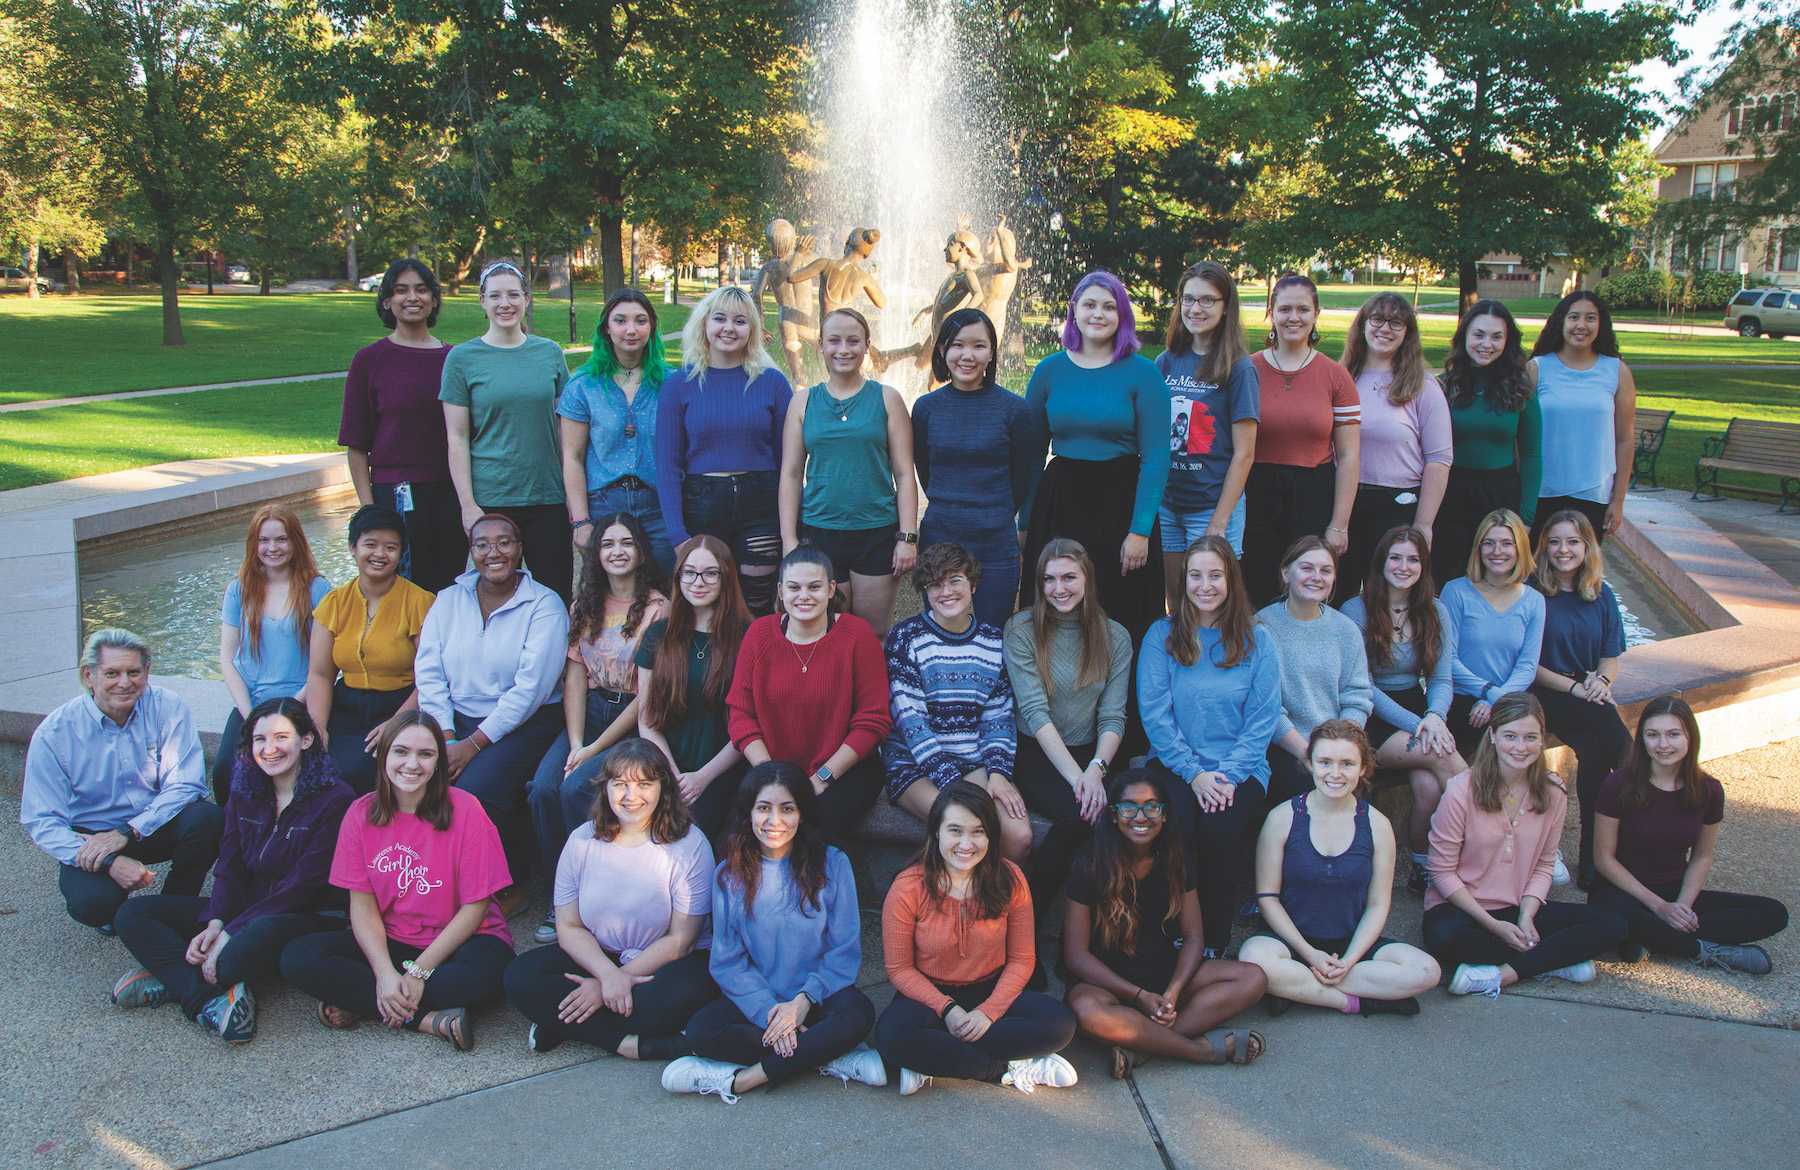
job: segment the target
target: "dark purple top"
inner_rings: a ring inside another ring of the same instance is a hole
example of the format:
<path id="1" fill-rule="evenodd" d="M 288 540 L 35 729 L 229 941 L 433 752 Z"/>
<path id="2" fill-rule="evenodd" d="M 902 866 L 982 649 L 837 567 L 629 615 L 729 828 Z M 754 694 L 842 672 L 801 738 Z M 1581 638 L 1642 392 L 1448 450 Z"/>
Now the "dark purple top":
<path id="1" fill-rule="evenodd" d="M 1722 822 L 1724 807 L 1723 785 L 1709 775 L 1701 777 L 1705 796 L 1700 808 L 1685 807 L 1678 792 L 1665 792 L 1652 787 L 1649 804 L 1640 808 L 1623 808 L 1620 799 L 1627 778 L 1622 771 L 1613 771 L 1602 784 L 1595 805 L 1597 814 L 1619 819 L 1616 857 L 1620 864 L 1640 882 L 1653 889 L 1682 883 L 1691 850 L 1697 842 L 1703 826 Z"/>
<path id="2" fill-rule="evenodd" d="M 226 933 L 236 933 L 244 923 L 272 914 L 309 912 L 342 907 L 345 895 L 329 884 L 328 877 L 341 822 L 355 795 L 324 757 L 314 769 L 302 772 L 288 807 L 276 816 L 273 788 L 265 775 L 240 759 L 233 762 L 232 785 L 224 811 L 224 823 L 206 918 L 224 921 Z"/>
<path id="3" fill-rule="evenodd" d="M 347 374 L 338 444 L 368 452 L 372 482 L 383 484 L 449 481 L 446 429 L 439 397 L 443 368 L 452 347 L 424 349 L 402 346 L 385 337 L 356 352 Z"/>

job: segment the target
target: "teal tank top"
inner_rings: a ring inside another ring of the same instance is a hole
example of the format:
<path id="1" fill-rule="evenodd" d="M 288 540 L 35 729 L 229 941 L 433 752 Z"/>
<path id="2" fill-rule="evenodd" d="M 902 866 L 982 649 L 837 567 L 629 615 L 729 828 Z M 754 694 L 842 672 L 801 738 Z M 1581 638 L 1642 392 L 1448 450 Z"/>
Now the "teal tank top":
<path id="1" fill-rule="evenodd" d="M 803 441 L 808 457 L 802 501 L 801 522 L 814 527 L 837 531 L 859 531 L 897 524 L 896 488 L 889 458 L 887 416 L 882 384 L 868 379 L 856 394 L 842 402 L 833 398 L 823 382 L 809 390 L 803 420 Z"/>

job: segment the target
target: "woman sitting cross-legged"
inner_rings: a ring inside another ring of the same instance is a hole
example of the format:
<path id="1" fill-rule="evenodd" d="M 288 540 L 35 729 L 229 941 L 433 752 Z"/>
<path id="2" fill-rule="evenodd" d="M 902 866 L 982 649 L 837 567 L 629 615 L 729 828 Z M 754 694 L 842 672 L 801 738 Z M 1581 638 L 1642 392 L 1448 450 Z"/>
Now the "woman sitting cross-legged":
<path id="1" fill-rule="evenodd" d="M 1525 692 L 1500 696 L 1494 703 L 1468 773 L 1452 779 L 1432 820 L 1430 859 L 1432 886 L 1426 895 L 1422 928 L 1427 951 L 1453 972 L 1448 989 L 1453 996 L 1477 993 L 1496 999 L 1503 989 L 1527 977 L 1556 977 L 1583 983 L 1596 977 L 1592 959 L 1617 947 L 1626 937 L 1626 923 L 1620 915 L 1594 906 L 1548 901 L 1554 861 L 1567 810 L 1567 788 L 1543 761 L 1545 722 L 1539 701 Z"/>
<path id="2" fill-rule="evenodd" d="M 185 1014 L 235 1044 L 252 1039 L 256 1028 L 255 1004 L 247 980 L 276 972 L 283 946 L 301 935 L 338 928 L 342 920 L 323 917 L 320 910 L 342 907 L 342 897 L 326 880 L 340 823 L 355 794 L 340 780 L 304 706 L 292 698 L 275 698 L 254 707 L 236 752 L 223 834 L 209 898 L 162 894 L 127 898 L 114 920 L 120 939 L 144 967 L 121 978 L 113 989 L 112 1002 L 127 1009 L 177 1001 Z"/>
<path id="3" fill-rule="evenodd" d="M 1111 779 L 1107 787 L 1109 816 L 1096 828 L 1092 842 L 1079 857 L 1069 880 L 1063 955 L 1071 983 L 1067 999 L 1082 1032 L 1112 1047 L 1112 1076 L 1120 1079 L 1143 1055 L 1159 1055 L 1201 1063 L 1250 1063 L 1265 1051 L 1264 1038 L 1256 1031 L 1214 1028 L 1259 1000 L 1266 986 L 1262 971 L 1246 962 L 1204 958 L 1201 910 L 1180 830 L 1168 822 L 1170 794 L 1160 772 L 1128 770 Z"/>
<path id="4" fill-rule="evenodd" d="M 1722 784 L 1698 767 L 1699 728 L 1691 706 L 1674 695 L 1653 698 L 1642 711 L 1633 748 L 1625 766 L 1609 776 L 1600 787 L 1596 807 L 1595 858 L 1598 874 L 1588 902 L 1622 914 L 1630 934 L 1620 953 L 1631 960 L 1641 959 L 1645 950 L 1751 974 L 1767 974 L 1773 967 L 1765 948 L 1753 944 L 1786 929 L 1787 907 L 1771 897 L 1706 890 L 1726 803 Z"/>
<path id="5" fill-rule="evenodd" d="M 505 974 L 506 997 L 531 1022 L 526 1043 L 533 1052 L 547 1052 L 566 1040 L 579 1040 L 631 1059 L 666 1060 L 691 1052 L 681 1033 L 696 1010 L 717 997 L 708 966 L 713 852 L 703 832 L 693 825 L 662 751 L 635 737 L 618 745 L 604 757 L 592 819 L 575 828 L 561 852 L 553 892 L 558 942 L 524 953 Z"/>
<path id="6" fill-rule="evenodd" d="M 1374 770 L 1374 755 L 1361 728 L 1347 720 L 1329 720 L 1314 727 L 1307 752 L 1316 787 L 1272 809 L 1261 831 L 1256 861 L 1259 908 L 1273 934 L 1260 934 L 1245 942 L 1239 955 L 1267 972 L 1270 994 L 1280 999 L 1335 1009 L 1344 1013 L 1416 1015 L 1420 1008 L 1415 996 L 1439 982 L 1438 963 L 1417 948 L 1383 936 L 1390 906 L 1396 851 L 1391 823 L 1366 800 L 1367 783 Z"/>
<path id="7" fill-rule="evenodd" d="M 511 884 L 498 832 L 475 795 L 451 786 L 444 732 L 430 714 L 408 709 L 393 717 L 378 747 L 376 791 L 355 800 L 344 815 L 330 871 L 330 884 L 350 891 L 350 928 L 305 936 L 288 945 L 280 957 L 283 977 L 320 1001 L 319 1018 L 328 1028 L 349 1029 L 365 1018 L 442 1037 L 464 1052 L 474 1047 L 474 1029 L 466 1010 L 499 999 L 504 971 L 513 958 L 512 939 L 493 895 Z"/>
<path id="8" fill-rule="evenodd" d="M 899 622 L 888 633 L 884 648 L 890 686 L 893 727 L 882 746 L 889 798 L 896 806 L 924 821 L 940 790 L 960 779 L 977 784 L 992 795 L 1001 816 L 1000 849 L 1008 859 L 1021 862 L 1031 849 L 1032 832 L 1024 800 L 1012 780 L 1016 740 L 1012 689 L 1005 667 L 1001 630 L 976 619 L 972 605 L 982 567 L 960 544 L 944 543 L 930 546 L 921 553 L 913 576 L 928 606 L 924 612 Z"/>
<path id="9" fill-rule="evenodd" d="M 697 1055 L 678 1058 L 663 1071 L 662 1085 L 671 1092 L 716 1093 L 729 1104 L 751 1089 L 795 1078 L 811 1071 L 879 1087 L 888 1081 L 880 1057 L 863 1043 L 875 1021 L 874 1007 L 855 984 L 861 968 L 861 927 L 854 879 L 848 857 L 826 842 L 814 815 L 817 799 L 804 772 L 795 764 L 773 761 L 750 770 L 737 789 L 725 856 L 714 876 L 711 973 L 724 996 L 701 1009 L 688 1024 L 687 1035 Z"/>
<path id="10" fill-rule="evenodd" d="M 900 1095 L 913 1095 L 936 1075 L 1002 1083 L 1030 1094 L 1040 1085 L 1067 1087 L 1077 1083 L 1076 1070 L 1058 1053 L 1074 1037 L 1075 1016 L 1047 994 L 1024 990 L 1036 962 L 1032 906 L 1024 873 L 992 847 L 999 834 L 999 815 L 992 798 L 982 787 L 959 779 L 940 792 L 930 811 L 921 860 L 900 873 L 889 887 L 882 911 L 885 967 L 896 994 L 877 1022 L 874 1043 L 890 1070 L 898 1070 Z"/>

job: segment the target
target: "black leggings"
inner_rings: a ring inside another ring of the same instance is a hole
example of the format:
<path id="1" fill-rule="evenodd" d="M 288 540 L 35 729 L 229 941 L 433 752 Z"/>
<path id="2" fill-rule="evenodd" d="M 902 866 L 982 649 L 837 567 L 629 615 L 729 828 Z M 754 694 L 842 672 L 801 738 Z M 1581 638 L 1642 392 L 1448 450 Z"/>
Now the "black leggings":
<path id="1" fill-rule="evenodd" d="M 505 996 L 518 1011 L 538 1027 L 540 1051 L 566 1040 L 578 1040 L 614 1053 L 627 1035 L 650 1038 L 675 1036 L 684 1029 L 697 1010 L 719 995 L 708 970 L 709 950 L 695 950 L 660 967 L 648 981 L 632 988 L 632 1012 L 624 1017 L 602 1007 L 580 1024 L 565 1024 L 558 1019 L 559 1004 L 577 987 L 566 975 L 588 976 L 588 972 L 556 944 L 525 952 L 505 971 Z"/>
<path id="2" fill-rule="evenodd" d="M 280 967 L 286 981 L 322 1002 L 362 1018 L 378 1018 L 375 974 L 350 928 L 306 935 L 289 944 L 282 952 Z M 500 998 L 503 974 L 514 955 L 510 945 L 494 935 L 477 933 L 437 966 L 424 987 L 418 1013 L 487 1004 Z M 395 966 L 408 959 L 417 959 L 424 949 L 389 938 L 386 946 Z"/>
<path id="3" fill-rule="evenodd" d="M 1454 905 L 1446 902 L 1435 906 L 1424 913 L 1422 931 L 1426 949 L 1449 974 L 1460 964 L 1510 965 L 1522 980 L 1598 957 L 1616 948 L 1626 937 L 1626 922 L 1619 914 L 1596 906 L 1561 902 L 1543 902 L 1533 921 L 1541 937 L 1538 945 L 1524 952 L 1517 951 Z M 1518 906 L 1488 911 L 1493 918 L 1512 923 L 1518 922 Z"/>
<path id="4" fill-rule="evenodd" d="M 453 485 L 449 480 L 411 483 L 412 509 L 400 509 L 406 525 L 407 547 L 404 557 L 404 576 L 432 593 L 448 587 L 469 563 L 469 541 L 461 526 L 461 507 Z M 394 508 L 394 484 L 372 484 L 373 503 Z"/>
<path id="5" fill-rule="evenodd" d="M 898 992 L 875 1024 L 874 1044 L 892 1074 L 902 1067 L 923 1075 L 998 1082 L 1011 1061 L 1056 1053 L 1070 1043 L 1076 1032 L 1076 1019 L 1068 1007 L 1046 994 L 1025 990 L 977 1042 L 965 1042 L 950 1033 L 946 1024 L 928 1007 Z M 972 984 L 940 987 L 964 1010 L 974 1010 L 990 995 L 998 981 L 998 976 Z"/>
<path id="6" fill-rule="evenodd" d="M 1671 927 L 1631 895 L 1599 877 L 1589 895 L 1589 903 L 1620 914 L 1627 923 L 1629 938 L 1657 954 L 1690 958 L 1698 957 L 1700 940 L 1725 944 L 1747 944 L 1773 936 L 1786 928 L 1789 912 L 1781 902 L 1764 896 L 1704 890 L 1696 897 L 1693 908 L 1700 921 L 1697 931 L 1690 934 Z M 1665 901 L 1673 901 L 1680 893 L 1679 883 L 1647 887 Z"/>
<path id="7" fill-rule="evenodd" d="M 1074 856 L 1091 839 L 1092 827 L 1081 815 L 1080 806 L 1072 786 L 1053 765 L 1035 738 L 1020 732 L 1016 749 L 1014 781 L 1030 811 L 1051 820 L 1051 827 L 1042 843 L 1032 849 L 1029 879 L 1033 904 L 1040 916 L 1047 914 L 1068 876 Z M 1093 757 L 1093 745 L 1068 745 L 1068 750 L 1078 764 L 1084 764 Z"/>
<path id="8" fill-rule="evenodd" d="M 1535 548 L 1541 535 L 1548 526 L 1550 517 L 1561 510 L 1572 510 L 1583 514 L 1590 522 L 1598 539 L 1603 542 L 1605 538 L 1605 516 L 1608 504 L 1575 497 L 1563 496 L 1539 497 L 1530 533 L 1532 544 Z"/>
<path id="9" fill-rule="evenodd" d="M 1393 527 L 1414 525 L 1417 514 L 1419 487 L 1403 488 L 1361 483 L 1354 502 L 1346 551 L 1338 563 L 1335 591 L 1335 604 L 1360 593 L 1363 581 L 1372 568 L 1371 562 L 1375 548 L 1384 534 Z M 1399 503 L 1397 497 L 1410 494 L 1412 502 Z"/>
<path id="10" fill-rule="evenodd" d="M 1574 752 L 1577 758 L 1576 787 L 1580 828 L 1579 873 L 1592 875 L 1595 807 L 1600 786 L 1609 773 L 1621 765 L 1631 746 L 1631 737 L 1614 704 L 1595 704 L 1570 694 L 1535 685 L 1530 691 L 1543 706 L 1549 731 Z"/>
<path id="11" fill-rule="evenodd" d="M 886 776 L 878 754 L 873 752 L 830 783 L 817 800 L 817 818 L 827 841 L 840 845 L 856 836 L 861 823 L 873 807 L 885 786 Z"/>
<path id="12" fill-rule="evenodd" d="M 1492 469 L 1481 469 L 1454 464 L 1450 471 L 1445 496 L 1438 513 L 1432 536 L 1432 563 L 1435 582 L 1440 588 L 1449 581 L 1466 575 L 1476 527 L 1489 512 L 1503 508 L 1521 514 L 1521 483 L 1518 469 L 1514 466 Z"/>
<path id="13" fill-rule="evenodd" d="M 276 974 L 283 949 L 292 941 L 308 934 L 341 930 L 345 919 L 309 913 L 281 913 L 255 917 L 230 935 L 216 965 L 217 983 L 206 983 L 199 966 L 186 962 L 187 945 L 207 925 L 209 900 L 198 896 L 154 895 L 128 899 L 114 918 L 119 938 L 138 961 L 161 981 L 189 1018 L 196 1016 L 205 1003 L 238 982 Z"/>
<path id="14" fill-rule="evenodd" d="M 875 1010 L 866 995 L 853 986 L 838 991 L 810 1008 L 792 1056 L 782 1057 L 763 1043 L 764 1028 L 752 1022 L 728 999 L 717 998 L 694 1014 L 686 1027 L 688 1039 L 697 1055 L 745 1067 L 761 1064 L 770 1084 L 789 1080 L 816 1069 L 850 1052 L 867 1037 L 875 1022 Z"/>
<path id="15" fill-rule="evenodd" d="M 1331 519 L 1335 490 L 1336 465 L 1330 461 L 1313 468 L 1258 462 L 1252 466 L 1246 486 L 1246 522 L 1242 563 L 1246 589 L 1254 607 L 1266 605 L 1283 592 L 1278 570 L 1281 557 L 1292 542 L 1305 535 L 1324 536 Z"/>
<path id="16" fill-rule="evenodd" d="M 1266 813 L 1267 797 L 1261 783 L 1249 778 L 1239 784 L 1232 803 L 1220 812 L 1203 812 L 1186 781 L 1172 773 L 1157 760 L 1150 765 L 1160 771 L 1170 794 L 1172 822 L 1181 830 L 1197 880 L 1198 897 L 1202 908 L 1205 947 L 1222 956 L 1229 945 L 1236 907 L 1249 881 L 1255 839 Z"/>

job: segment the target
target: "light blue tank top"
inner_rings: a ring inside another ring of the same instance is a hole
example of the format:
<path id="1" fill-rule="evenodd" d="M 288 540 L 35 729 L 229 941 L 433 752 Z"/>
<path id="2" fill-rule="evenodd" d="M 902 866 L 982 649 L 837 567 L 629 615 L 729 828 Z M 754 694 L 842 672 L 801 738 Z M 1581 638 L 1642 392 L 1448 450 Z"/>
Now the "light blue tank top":
<path id="1" fill-rule="evenodd" d="M 1618 358 L 1601 355 L 1589 370 L 1572 370 L 1551 353 L 1537 357 L 1537 394 L 1542 418 L 1543 467 L 1540 497 L 1568 496 L 1603 503 L 1610 501 L 1616 471 L 1614 414 L 1621 364 Z"/>

